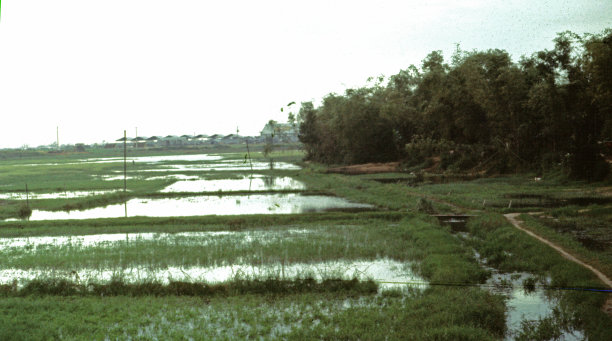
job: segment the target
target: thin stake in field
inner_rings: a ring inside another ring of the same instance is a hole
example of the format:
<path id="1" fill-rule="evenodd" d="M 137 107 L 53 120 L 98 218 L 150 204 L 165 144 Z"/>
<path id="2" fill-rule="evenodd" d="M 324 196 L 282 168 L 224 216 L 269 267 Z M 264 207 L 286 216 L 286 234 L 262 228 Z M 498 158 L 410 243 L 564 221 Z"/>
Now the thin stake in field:
<path id="1" fill-rule="evenodd" d="M 126 141 L 127 139 L 126 134 L 126 130 L 124 130 L 123 146 L 124 152 L 124 193 L 126 192 L 127 188 L 127 165 L 126 167 L 127 159 L 127 152 Z"/>
<path id="2" fill-rule="evenodd" d="M 127 142 L 126 130 L 124 130 L 124 137 L 123 141 L 124 147 L 124 192 L 125 194 L 127 190 L 127 153 L 126 140 Z M 124 204 L 125 214 L 125 218 L 127 218 L 127 200 Z"/>

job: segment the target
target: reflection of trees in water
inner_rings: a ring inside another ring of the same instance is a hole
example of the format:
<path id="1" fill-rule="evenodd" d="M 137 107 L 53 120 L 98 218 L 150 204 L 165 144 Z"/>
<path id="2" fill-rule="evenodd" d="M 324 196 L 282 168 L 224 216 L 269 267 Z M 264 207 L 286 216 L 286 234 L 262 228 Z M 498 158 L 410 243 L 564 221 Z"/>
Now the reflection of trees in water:
<path id="1" fill-rule="evenodd" d="M 276 181 L 276 177 L 270 176 L 265 176 L 267 177 L 263 177 L 264 187 L 265 185 L 266 189 L 273 189 L 275 185 Z"/>

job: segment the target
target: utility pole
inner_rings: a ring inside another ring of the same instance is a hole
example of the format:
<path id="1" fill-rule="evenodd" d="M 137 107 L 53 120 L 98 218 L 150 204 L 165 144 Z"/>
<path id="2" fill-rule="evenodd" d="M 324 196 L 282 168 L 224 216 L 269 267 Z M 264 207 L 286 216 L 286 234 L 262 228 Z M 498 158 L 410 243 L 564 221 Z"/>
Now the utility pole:
<path id="1" fill-rule="evenodd" d="M 59 150 L 60 147 L 59 142 L 59 128 L 60 127 L 56 126 L 56 141 L 57 149 Z"/>

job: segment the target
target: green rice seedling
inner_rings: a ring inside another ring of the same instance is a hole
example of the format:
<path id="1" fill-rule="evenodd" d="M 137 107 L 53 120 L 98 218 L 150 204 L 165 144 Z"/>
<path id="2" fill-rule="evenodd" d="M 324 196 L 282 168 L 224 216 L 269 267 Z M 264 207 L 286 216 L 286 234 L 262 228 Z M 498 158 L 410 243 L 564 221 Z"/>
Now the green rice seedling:
<path id="1" fill-rule="evenodd" d="M 448 309 L 431 297 L 396 298 L 390 297 L 383 298 L 372 295 L 349 297 L 341 293 L 278 295 L 248 295 L 203 297 L 181 296 L 139 296 L 101 297 L 97 296 L 71 297 L 44 296 L 38 297 L 7 298 L 0 301 L 0 309 L 7 318 L 0 320 L 0 337 L 4 339 L 18 338 L 25 339 L 60 337 L 77 339 L 88 338 L 100 339 L 109 338 L 141 337 L 167 339 L 203 337 L 207 339 L 240 338 L 289 339 L 336 339 L 343 336 L 370 339 L 411 337 L 415 339 L 425 339 L 431 334 L 435 323 L 449 335 L 468 335 L 463 339 L 477 339 L 491 340 L 502 338 L 491 324 L 475 323 L 469 313 L 475 310 L 471 306 L 487 303 L 483 296 L 458 292 L 452 295 L 446 294 L 445 298 L 453 302 L 455 297 L 463 297 L 456 308 Z M 430 312 L 430 307 L 439 307 Z"/>

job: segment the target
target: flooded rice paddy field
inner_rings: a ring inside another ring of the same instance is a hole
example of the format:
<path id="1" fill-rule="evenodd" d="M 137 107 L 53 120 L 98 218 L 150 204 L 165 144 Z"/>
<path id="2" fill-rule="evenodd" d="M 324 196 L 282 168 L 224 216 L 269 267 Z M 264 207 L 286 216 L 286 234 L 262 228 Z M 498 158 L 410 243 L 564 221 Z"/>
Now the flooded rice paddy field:
<path id="1" fill-rule="evenodd" d="M 240 179 L 201 180 L 189 180 L 178 181 L 171 185 L 161 190 L 162 193 L 181 192 L 199 192 L 256 191 L 287 190 L 303 190 L 307 188 L 303 183 L 290 177 L 278 177 L 256 175 L 252 176 L 246 176 Z"/>
<path id="2" fill-rule="evenodd" d="M 135 274 L 149 275 L 156 279 L 180 276 L 183 281 L 190 278 L 210 282 L 221 282 L 231 279 L 232 275 L 244 275 L 248 277 L 311 277 L 321 279 L 335 276 L 342 278 L 353 276 L 364 279 L 370 277 L 388 282 L 423 282 L 422 278 L 417 279 L 410 269 L 411 262 L 400 262 L 376 253 L 386 242 L 379 239 L 377 234 L 358 227 L 338 227 L 298 229 L 289 227 L 271 230 L 219 231 L 202 231 L 167 233 L 121 233 L 74 236 L 42 236 L 7 238 L 0 238 L 1 283 L 11 282 L 10 272 L 19 273 L 22 277 L 33 278 L 40 274 L 81 272 L 90 274 L 98 272 L 101 280 L 109 280 L 108 274 L 123 274 L 132 282 Z M 36 275 L 25 276 L 28 270 Z"/>
<path id="3" fill-rule="evenodd" d="M 0 193 L 0 199 L 5 200 L 19 200 L 24 201 L 28 199 L 34 200 L 39 199 L 59 199 L 76 198 L 80 198 L 96 196 L 108 194 L 117 193 L 121 190 L 93 190 L 91 191 L 68 191 L 48 193 L 41 193 L 31 192 L 27 193 L 23 192 L 14 192 Z"/>
<path id="4" fill-rule="evenodd" d="M 350 202 L 342 198 L 288 194 L 280 195 L 273 192 L 306 192 L 308 187 L 303 183 L 289 176 L 269 175 L 254 173 L 256 171 L 300 170 L 299 166 L 285 162 L 268 162 L 234 159 L 235 155 L 200 155 L 185 155 L 130 157 L 127 164 L 127 176 L 122 175 L 123 159 L 114 157 L 82 159 L 77 162 L 27 164 L 26 167 L 38 166 L 42 169 L 55 167 L 101 165 L 105 167 L 96 171 L 106 170 L 107 174 L 92 174 L 90 179 L 95 180 L 90 185 L 95 186 L 96 181 L 116 183 L 119 188 L 110 190 L 66 190 L 70 185 L 69 180 L 65 181 L 61 189 L 42 194 L 38 191 L 0 192 L 0 198 L 14 202 L 32 200 L 32 213 L 27 219 L 32 220 L 92 219 L 142 216 L 157 217 L 252 214 L 286 214 L 310 212 L 322 212 L 330 210 L 365 209 L 374 209 L 372 205 Z M 131 199 L 119 204 L 106 205 L 105 195 L 121 193 L 125 179 Z M 39 199 L 85 199 L 89 203 L 84 206 L 73 201 L 68 205 L 54 205 L 48 202 L 44 203 L 51 209 L 44 209 L 44 205 L 35 203 Z M 139 194 L 146 196 L 166 193 L 201 193 L 205 195 L 199 196 L 142 199 L 135 197 Z M 268 192 L 260 195 L 222 196 L 233 192 Z M 147 185 L 155 180 L 155 185 Z M 95 207 L 98 199 L 101 204 Z M 116 164 L 113 168 L 107 164 Z M 165 182 L 165 187 L 158 187 Z M 78 185 L 86 186 L 87 182 Z"/>
<path id="5" fill-rule="evenodd" d="M 131 163 L 135 163 L 135 162 L 152 164 L 166 162 L 200 162 L 221 160 L 224 156 L 211 154 L 189 154 L 187 155 L 172 155 L 150 156 L 142 156 L 138 157 L 132 156 L 127 157 L 127 162 Z M 23 164 L 19 163 L 13 164 L 13 166 L 25 166 L 32 167 L 47 166 L 70 165 L 104 164 L 105 163 L 123 163 L 125 159 L 121 156 L 119 157 L 108 157 L 92 158 L 78 159 L 73 161 L 57 162 L 49 162 L 27 163 Z"/>
<path id="6" fill-rule="evenodd" d="M 235 339 L 288 340 L 336 339 L 340 338 L 359 339 L 363 337 L 363 328 L 378 339 L 418 339 L 421 335 L 411 322 L 401 327 L 397 320 L 406 320 L 405 307 L 396 297 L 375 296 L 355 297 L 348 296 L 342 297 L 310 295 L 267 297 L 247 295 L 200 300 L 195 305 L 193 299 L 182 297 L 168 297 L 162 300 L 146 297 L 131 298 L 133 304 L 125 305 L 124 297 L 108 297 L 103 300 L 92 298 L 82 298 L 83 305 L 95 305 L 104 319 L 94 319 L 78 316 L 65 322 L 64 326 L 40 336 L 67 338 L 82 329 L 89 328 L 88 336 L 94 339 L 131 339 L 164 340 L 182 338 L 190 340 L 220 340 Z M 81 308 L 73 301 L 59 300 L 53 297 L 38 298 L 41 308 L 53 311 L 61 320 L 66 317 L 66 312 Z M 396 313 L 394 319 L 384 320 L 386 309 Z M 26 314 L 36 313 L 38 309 L 30 309 Z M 117 306 L 122 306 L 120 311 L 115 310 Z M 63 309 L 54 311 L 54 306 Z"/>
<path id="7" fill-rule="evenodd" d="M 313 212 L 322 212 L 336 210 L 369 210 L 374 209 L 373 205 L 350 202 L 343 198 L 315 195 L 285 194 L 259 195 L 196 196 L 179 198 L 162 198 L 132 199 L 124 203 L 82 210 L 60 211 L 33 210 L 29 221 L 46 220 L 89 219 L 131 217 L 163 217 L 186 216 L 223 215 L 263 214 L 295 214 Z"/>
<path id="8" fill-rule="evenodd" d="M 526 272 L 503 273 L 482 263 L 467 265 L 474 262 L 461 247 L 444 238 L 450 234 L 434 223 L 417 220 L 390 222 L 388 218 L 369 220 L 363 212 L 377 208 L 372 204 L 309 192 L 309 182 L 300 177 L 301 166 L 286 162 L 268 162 L 262 159 L 246 162 L 241 155 L 202 154 L 128 158 L 128 199 L 124 202 L 78 210 L 65 211 L 36 207 L 38 199 L 88 199 L 116 194 L 123 186 L 122 158 L 89 158 L 73 162 L 42 162 L 20 167 L 47 172 L 55 167 L 71 170 L 85 165 L 95 170 L 79 176 L 95 183 L 116 184 L 121 188 L 61 191 L 39 190 L 27 193 L 34 209 L 29 219 L 39 227 L 47 221 L 66 220 L 66 225 L 101 226 L 105 223 L 86 220 L 101 218 L 202 216 L 203 223 L 181 227 L 180 219 L 165 232 L 131 233 L 128 224 L 138 218 L 128 218 L 122 233 L 93 233 L 62 235 L 61 231 L 23 236 L 0 238 L 0 286 L 21 288 L 36 280 L 64 280 L 81 285 L 119 280 L 123 283 L 230 283 L 242 280 L 287 280 L 311 278 L 319 282 L 329 279 L 373 280 L 379 289 L 377 294 L 335 292 L 271 297 L 264 295 L 229 296 L 221 301 L 217 298 L 195 298 L 173 305 L 184 298 L 129 298 L 135 309 L 144 309 L 137 314 L 99 328 L 101 338 L 225 338 L 229 337 L 298 338 L 358 338 L 365 325 L 372 323 L 371 330 L 386 329 L 391 338 L 404 337 L 419 329 L 434 331 L 447 324 L 440 335 L 481 335 L 477 339 L 515 339 L 527 325 L 553 317 L 559 304 L 558 294 L 546 289 L 546 281 L 540 280 L 526 291 L 525 283 L 536 277 Z M 205 216 L 254 214 L 270 217 L 295 214 L 297 224 L 278 225 L 271 220 L 259 226 L 236 227 L 229 223 L 208 232 Z M 344 221 L 310 222 L 300 214 L 317 212 L 324 216 L 329 211 L 342 211 Z M 115 297 L 94 298 L 82 297 L 82 302 L 98 299 L 95 304 L 111 310 L 126 304 Z M 25 192 L 7 190 L 0 193 L 0 200 L 23 201 Z M 566 340 L 582 339 L 586 334 L 582 330 L 569 328 L 560 337 Z M 466 277 L 462 265 L 472 272 L 489 272 L 486 281 Z M 443 286 L 439 290 L 440 280 L 452 283 L 463 280 L 465 287 Z M 336 177 L 327 187 L 344 186 L 344 178 Z M 70 180 L 63 178 L 53 183 L 70 188 Z M 464 262 L 456 270 L 445 266 L 455 261 Z M 54 298 L 30 298 L 38 305 Z M 413 338 L 424 338 L 427 332 L 417 332 Z M 65 308 L 74 302 L 55 303 Z M 430 285 L 430 278 L 436 278 L 436 285 Z M 402 329 L 406 324 L 415 330 Z M 495 303 L 500 296 L 504 304 Z M 439 256 L 446 260 L 438 264 Z"/>
<path id="9" fill-rule="evenodd" d="M 407 260 L 401 261 L 390 258 L 383 250 L 404 245 L 384 235 L 389 231 L 379 231 L 357 225 L 335 226 L 311 226 L 277 227 L 265 230 L 223 231 L 194 231 L 170 233 L 114 233 L 68 236 L 41 236 L 0 238 L 0 284 L 22 287 L 33 280 L 63 279 L 77 283 L 107 283 L 118 279 L 125 283 L 141 283 L 152 282 L 166 284 L 172 281 L 216 283 L 247 279 L 287 279 L 312 278 L 318 281 L 329 279 L 346 279 L 373 280 L 378 284 L 379 296 L 332 300 L 326 311 L 326 319 L 333 320 L 335 316 L 356 309 L 371 309 L 382 303 L 393 306 L 429 288 L 428 280 L 414 272 L 416 262 Z M 509 310 L 506 317 L 508 331 L 506 339 L 511 339 L 520 330 L 522 321 L 534 321 L 551 316 L 556 301 L 540 287 L 526 293 L 522 284 L 529 274 L 512 275 L 500 274 L 490 267 L 494 274 L 482 287 L 485 291 L 504 296 Z M 286 325 L 273 318 L 265 326 L 245 322 L 236 332 L 245 333 L 262 328 L 261 332 L 271 326 L 270 335 L 283 335 L 301 327 L 293 322 Z M 307 302 L 294 302 L 292 310 L 307 318 L 308 312 L 322 305 L 317 297 Z M 166 335 L 163 320 L 142 328 L 143 335 Z M 581 339 L 580 330 L 564 334 L 565 340 Z M 396 298 L 385 298 L 385 291 L 397 290 Z M 196 317 L 193 323 L 197 326 L 201 321 Z M 387 223 L 387 229 L 397 226 Z M 275 329 L 282 327 L 283 333 Z"/>
<path id="10" fill-rule="evenodd" d="M 361 281 L 372 280 L 379 284 L 379 290 L 410 287 L 426 288 L 428 284 L 423 278 L 414 274 L 410 269 L 410 265 L 387 259 L 380 259 L 372 261 L 334 261 L 318 263 L 305 263 L 254 265 L 236 264 L 212 267 L 182 267 L 171 266 L 164 268 L 153 268 L 144 266 L 128 268 L 106 268 L 98 269 L 82 268 L 75 270 L 67 271 L 43 269 L 23 269 L 9 268 L 0 270 L 0 283 L 22 285 L 36 279 L 58 279 L 73 280 L 78 283 L 97 283 L 104 284 L 116 280 L 120 280 L 124 283 L 133 283 L 152 282 L 164 284 L 168 284 L 172 281 L 205 283 L 212 284 L 228 282 L 233 280 L 302 279 L 311 278 L 317 281 L 322 281 L 328 279 L 340 279 L 349 280 L 356 279 Z"/>

